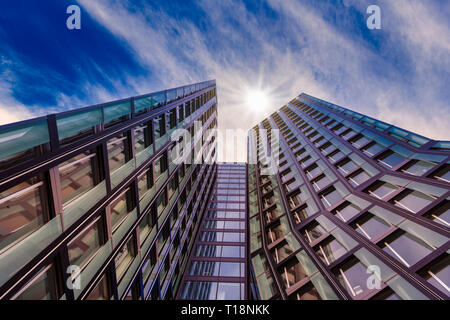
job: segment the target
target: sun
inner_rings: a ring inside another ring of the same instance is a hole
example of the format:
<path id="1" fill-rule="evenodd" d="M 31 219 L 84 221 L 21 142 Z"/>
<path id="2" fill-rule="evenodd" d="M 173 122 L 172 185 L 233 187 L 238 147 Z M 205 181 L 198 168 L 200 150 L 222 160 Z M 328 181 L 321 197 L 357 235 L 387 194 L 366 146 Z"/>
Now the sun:
<path id="1" fill-rule="evenodd" d="M 246 103 L 249 108 L 256 110 L 260 110 L 268 107 L 269 105 L 269 97 L 264 91 L 260 90 L 249 90 L 247 94 Z"/>

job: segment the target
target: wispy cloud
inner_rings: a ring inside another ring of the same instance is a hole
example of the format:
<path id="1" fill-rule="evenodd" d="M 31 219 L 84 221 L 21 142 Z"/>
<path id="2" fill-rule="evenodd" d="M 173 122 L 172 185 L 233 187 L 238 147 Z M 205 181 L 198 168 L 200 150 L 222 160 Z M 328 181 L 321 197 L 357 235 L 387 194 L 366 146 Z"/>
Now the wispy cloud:
<path id="1" fill-rule="evenodd" d="M 240 0 L 201 0 L 192 2 L 190 11 L 196 12 L 195 17 L 188 15 L 174 15 L 167 6 L 149 5 L 139 1 L 78 0 L 84 11 L 112 34 L 138 63 L 149 72 L 149 76 L 128 74 L 118 77 L 100 69 L 96 71 L 111 85 L 107 88 L 100 83 L 86 81 L 82 88 L 89 100 L 123 97 L 215 78 L 218 86 L 219 114 L 219 128 L 238 128 L 247 130 L 303 91 L 310 94 L 397 125 L 406 129 L 437 139 L 450 139 L 449 110 L 450 34 L 447 20 L 449 5 L 438 1 L 421 2 L 417 0 L 376 1 L 382 9 L 383 29 L 370 31 L 365 27 L 366 9 L 371 1 L 346 0 L 336 4 L 330 14 L 329 2 L 290 0 L 269 0 L 262 2 L 248 2 Z M 246 94 L 257 87 L 271 96 L 271 104 L 269 108 L 249 109 L 246 104 Z M 233 146 L 223 146 L 219 153 L 219 160 L 245 161 L 246 153 L 242 146 L 235 157 Z M 64 93 L 57 97 L 58 103 L 67 106 L 83 104 L 84 99 Z"/>

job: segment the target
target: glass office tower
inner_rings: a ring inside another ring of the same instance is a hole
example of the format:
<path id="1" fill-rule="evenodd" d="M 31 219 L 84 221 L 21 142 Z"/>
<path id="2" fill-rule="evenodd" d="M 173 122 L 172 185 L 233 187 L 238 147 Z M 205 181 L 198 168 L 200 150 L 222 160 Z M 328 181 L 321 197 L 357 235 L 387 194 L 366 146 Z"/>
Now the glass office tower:
<path id="1" fill-rule="evenodd" d="M 253 128 L 249 137 L 249 207 L 250 259 L 252 285 L 252 297 L 260 299 L 292 299 L 296 300 L 341 299 L 450 299 L 449 237 L 450 217 L 450 142 L 432 140 L 308 95 L 302 94 Z M 265 169 L 278 161 L 275 174 L 268 174 Z"/>
<path id="2" fill-rule="evenodd" d="M 192 300 L 247 300 L 247 232 L 247 215 L 246 164 L 228 163 L 219 163 L 217 169 L 216 180 L 214 184 L 213 193 L 204 216 L 201 222 L 200 231 L 197 237 L 194 249 L 191 254 L 189 265 L 183 279 L 183 284 L 178 298 Z"/>
<path id="3" fill-rule="evenodd" d="M 174 299 L 184 272 L 198 227 L 212 189 L 216 158 L 216 143 L 211 136 L 203 136 L 204 130 L 217 127 L 217 106 L 215 80 L 191 85 L 16 123 L 0 127 L 0 299 Z M 177 129 L 186 129 L 188 134 L 173 142 L 171 136 Z M 179 155 L 178 144 L 190 138 L 191 146 Z"/>

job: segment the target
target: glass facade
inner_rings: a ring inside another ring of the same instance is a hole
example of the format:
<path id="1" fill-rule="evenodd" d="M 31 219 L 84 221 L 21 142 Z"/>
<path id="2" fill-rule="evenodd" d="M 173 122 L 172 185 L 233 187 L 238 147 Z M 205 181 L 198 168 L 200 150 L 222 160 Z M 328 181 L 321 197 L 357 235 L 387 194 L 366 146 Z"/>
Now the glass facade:
<path id="1" fill-rule="evenodd" d="M 0 127 L 0 271 L 0 299 L 84 299 L 95 300 L 148 299 L 175 299 L 206 205 L 204 200 L 210 196 L 216 168 L 216 143 L 210 145 L 207 137 L 192 137 L 192 144 L 197 143 L 201 148 L 184 150 L 187 156 L 181 161 L 172 162 L 170 150 L 179 142 L 171 140 L 171 133 L 176 129 L 186 129 L 192 132 L 195 120 L 200 123 L 204 132 L 217 126 L 217 110 L 215 80 L 155 93 Z M 236 274 L 236 266 L 224 264 L 221 273 L 228 276 Z M 235 290 L 226 284 L 219 284 L 221 294 L 231 295 Z M 194 164 L 191 160 L 200 156 L 193 152 L 202 153 L 204 162 Z M 236 253 L 222 250 L 225 257 Z"/>
<path id="2" fill-rule="evenodd" d="M 399 300 L 420 299 L 446 300 L 450 298 L 448 253 L 450 252 L 449 209 L 450 186 L 448 177 L 450 152 L 445 147 L 449 142 L 437 142 L 308 95 L 301 94 L 249 131 L 248 154 L 250 261 L 253 298 L 265 299 L 317 300 L 322 299 L 366 300 L 395 299 Z M 265 168 L 275 163 L 275 174 L 266 175 Z"/>
<path id="3" fill-rule="evenodd" d="M 247 300 L 247 237 L 246 218 L 247 214 L 246 195 L 246 164 L 219 163 L 217 167 L 216 181 L 214 185 L 208 208 L 201 222 L 199 233 L 189 261 L 187 272 L 183 279 L 183 283 L 178 296 L 179 299 L 196 300 Z"/>

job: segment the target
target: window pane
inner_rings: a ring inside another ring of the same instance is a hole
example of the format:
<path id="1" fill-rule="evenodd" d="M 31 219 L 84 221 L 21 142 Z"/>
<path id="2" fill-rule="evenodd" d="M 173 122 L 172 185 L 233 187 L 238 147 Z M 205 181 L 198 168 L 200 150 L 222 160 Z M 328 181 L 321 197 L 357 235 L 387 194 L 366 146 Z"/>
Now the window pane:
<path id="1" fill-rule="evenodd" d="M 395 258 L 400 261 L 408 267 L 412 266 L 433 251 L 433 248 L 432 248 L 424 242 L 418 238 L 408 233 L 402 232 L 404 233 L 398 232 L 392 237 L 390 239 L 383 242 L 384 245 L 383 250 L 385 251 Z"/>
<path id="2" fill-rule="evenodd" d="M 68 252 L 70 263 L 71 265 L 75 265 L 81 268 L 85 265 L 88 261 L 97 251 L 101 247 L 102 243 L 102 237 L 103 219 L 99 219 L 96 223 L 84 230 L 81 234 L 71 241 L 68 245 Z"/>
<path id="3" fill-rule="evenodd" d="M 129 189 L 121 195 L 112 202 L 110 206 L 111 214 L 111 221 L 110 221 L 112 229 L 115 230 L 132 209 L 131 200 L 131 190 Z"/>
<path id="4" fill-rule="evenodd" d="M 66 205 L 94 187 L 95 183 L 94 178 L 94 172 L 93 170 L 96 157 L 95 153 L 85 152 L 63 163 L 59 167 L 59 174 L 60 172 L 62 199 L 63 205 Z"/>
<path id="5" fill-rule="evenodd" d="M 112 139 L 107 142 L 108 156 L 109 167 L 111 173 L 115 171 L 121 167 L 127 162 L 126 141 L 126 137 L 119 136 L 113 139 Z"/>
<path id="6" fill-rule="evenodd" d="M 54 300 L 60 297 L 58 293 L 56 279 L 56 271 L 53 264 L 48 267 L 44 268 L 38 276 L 30 281 L 31 284 L 25 285 L 26 289 L 17 296 L 12 299 L 17 300 Z"/>
<path id="7" fill-rule="evenodd" d="M 134 250 L 134 237 L 131 237 L 128 241 L 119 251 L 114 260 L 115 260 L 116 274 L 117 278 L 117 282 L 121 282 L 120 281 L 131 263 L 133 260 L 135 255 Z"/>
<path id="8" fill-rule="evenodd" d="M 44 225 L 45 221 L 44 217 L 47 215 L 46 197 L 44 193 L 44 184 L 37 178 L 33 178 L 5 191 L 0 193 L 0 252 L 4 249 L 16 243 Z"/>
<path id="9" fill-rule="evenodd" d="M 104 275 L 100 281 L 92 291 L 87 298 L 87 300 L 109 300 L 111 297 L 108 283 L 108 279 L 106 275 Z"/>
<path id="10" fill-rule="evenodd" d="M 241 299 L 240 292 L 240 283 L 219 283 L 217 294 L 217 300 L 237 300 Z"/>
<path id="11" fill-rule="evenodd" d="M 401 208 L 405 209 L 414 213 L 418 212 L 425 207 L 435 200 L 435 198 L 420 192 L 410 190 L 406 190 L 397 196 L 392 200 L 390 202 Z"/>

